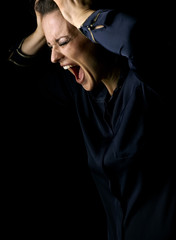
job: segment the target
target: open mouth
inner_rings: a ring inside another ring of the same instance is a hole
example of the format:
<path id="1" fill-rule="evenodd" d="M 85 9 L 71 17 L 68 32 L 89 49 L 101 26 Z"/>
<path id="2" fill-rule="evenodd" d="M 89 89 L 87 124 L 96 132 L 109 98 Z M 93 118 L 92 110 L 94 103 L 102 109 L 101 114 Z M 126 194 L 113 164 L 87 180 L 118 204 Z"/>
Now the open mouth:
<path id="1" fill-rule="evenodd" d="M 83 70 L 80 66 L 76 65 L 75 66 L 71 65 L 68 65 L 63 67 L 66 71 L 68 69 L 75 77 L 77 82 L 81 84 L 84 80 L 84 77 L 85 75 Z"/>

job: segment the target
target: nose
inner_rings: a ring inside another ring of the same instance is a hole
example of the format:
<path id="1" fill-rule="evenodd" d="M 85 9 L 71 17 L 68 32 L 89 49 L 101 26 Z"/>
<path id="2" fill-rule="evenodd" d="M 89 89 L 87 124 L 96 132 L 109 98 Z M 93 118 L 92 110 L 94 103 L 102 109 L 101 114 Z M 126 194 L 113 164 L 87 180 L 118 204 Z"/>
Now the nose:
<path id="1" fill-rule="evenodd" d="M 60 60 L 63 56 L 63 55 L 59 50 L 57 47 L 53 46 L 51 54 L 51 61 L 52 63 L 56 63 L 60 61 Z"/>

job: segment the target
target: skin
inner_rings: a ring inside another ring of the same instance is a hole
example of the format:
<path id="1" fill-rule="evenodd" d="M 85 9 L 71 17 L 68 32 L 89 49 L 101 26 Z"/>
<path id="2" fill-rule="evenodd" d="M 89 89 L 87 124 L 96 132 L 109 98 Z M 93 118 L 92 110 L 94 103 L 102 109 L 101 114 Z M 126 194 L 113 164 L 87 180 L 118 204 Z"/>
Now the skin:
<path id="1" fill-rule="evenodd" d="M 34 55 L 43 47 L 46 42 L 46 41 L 42 27 L 42 18 L 40 14 L 36 11 L 35 11 L 37 24 L 36 30 L 30 35 L 24 39 L 21 49 L 22 52 L 27 55 Z M 37 0 L 35 2 L 35 4 L 39 1 Z M 35 10 L 35 8 L 33 9 Z"/>
<path id="2" fill-rule="evenodd" d="M 76 27 L 79 28 L 83 23 L 95 10 L 91 9 L 91 5 L 92 1 L 90 0 L 53 0 L 58 6 L 62 13 L 65 19 Z"/>
<path id="3" fill-rule="evenodd" d="M 75 77 L 77 83 L 82 85 L 85 90 L 90 91 L 101 81 L 105 84 L 111 96 L 114 90 L 117 86 L 119 74 L 119 70 L 116 65 L 112 63 L 109 58 L 113 59 L 110 52 L 109 52 L 99 45 L 92 42 L 79 32 L 77 28 L 64 19 L 64 18 L 59 10 L 56 10 L 43 16 L 42 21 L 42 25 L 43 29 L 48 45 L 51 49 L 51 61 L 54 63 L 60 63 L 61 67 L 65 67 L 72 66 L 68 69 Z"/>

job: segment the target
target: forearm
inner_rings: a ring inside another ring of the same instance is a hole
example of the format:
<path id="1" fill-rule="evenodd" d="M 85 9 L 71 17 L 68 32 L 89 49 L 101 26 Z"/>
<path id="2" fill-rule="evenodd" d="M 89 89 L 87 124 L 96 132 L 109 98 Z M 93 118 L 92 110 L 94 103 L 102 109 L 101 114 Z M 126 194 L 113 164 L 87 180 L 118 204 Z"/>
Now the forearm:
<path id="1" fill-rule="evenodd" d="M 36 30 L 36 31 L 26 38 L 24 40 L 21 46 L 21 49 L 22 53 L 26 54 L 27 55 L 33 55 L 37 54 L 37 53 L 44 45 L 46 41 L 44 35 L 38 30 Z"/>
<path id="2" fill-rule="evenodd" d="M 19 66 L 26 67 L 24 66 L 29 66 L 33 64 L 35 62 L 36 58 L 37 57 L 34 57 L 39 55 L 37 54 L 40 50 L 44 46 L 46 41 L 44 36 L 39 30 L 35 30 L 35 32 L 30 35 L 22 40 L 20 44 L 18 44 L 15 48 L 10 51 L 10 55 L 8 59 L 11 62 Z"/>

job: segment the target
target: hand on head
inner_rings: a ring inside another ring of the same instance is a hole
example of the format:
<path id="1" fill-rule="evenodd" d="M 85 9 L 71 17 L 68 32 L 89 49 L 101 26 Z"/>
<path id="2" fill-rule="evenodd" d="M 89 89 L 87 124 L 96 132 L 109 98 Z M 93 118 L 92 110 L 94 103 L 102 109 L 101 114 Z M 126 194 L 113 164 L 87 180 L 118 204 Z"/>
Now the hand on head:
<path id="1" fill-rule="evenodd" d="M 66 20 L 76 27 L 79 28 L 84 22 L 94 11 L 91 7 L 92 1 L 90 0 L 53 0 L 58 6 L 63 15 Z"/>
<path id="2" fill-rule="evenodd" d="M 44 35 L 42 27 L 42 18 L 41 14 L 37 11 L 36 12 L 36 7 L 35 7 L 37 2 L 40 0 L 35 0 L 34 10 L 36 15 L 37 26 L 37 30 L 39 31 Z"/>

